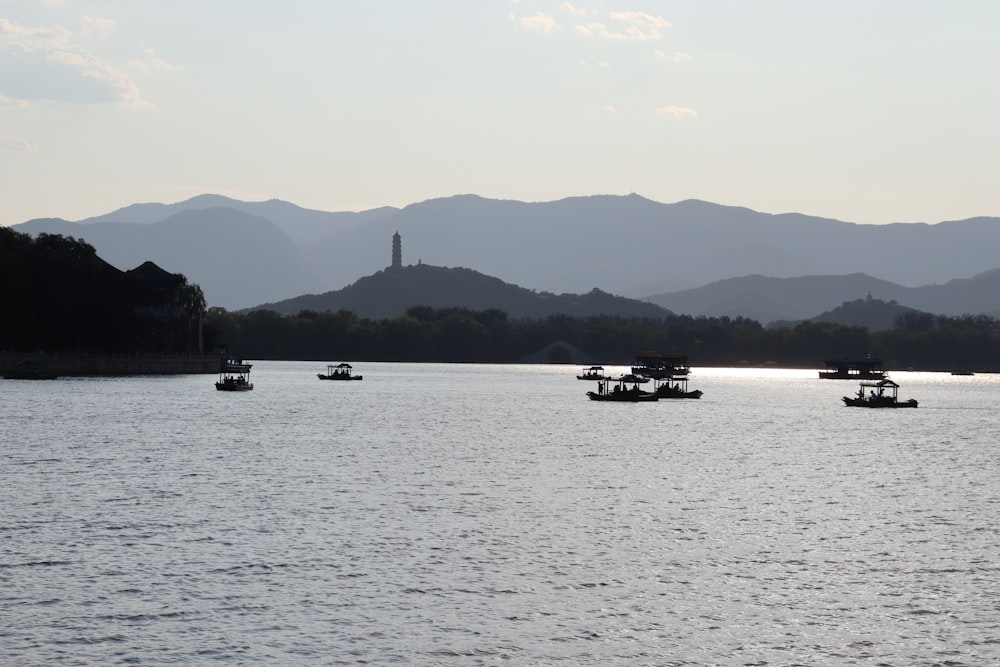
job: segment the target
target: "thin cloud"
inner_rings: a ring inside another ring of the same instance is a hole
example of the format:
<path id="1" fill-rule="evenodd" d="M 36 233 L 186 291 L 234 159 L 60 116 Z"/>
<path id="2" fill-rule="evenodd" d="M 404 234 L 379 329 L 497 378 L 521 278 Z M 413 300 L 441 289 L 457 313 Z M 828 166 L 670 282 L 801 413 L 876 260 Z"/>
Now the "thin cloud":
<path id="1" fill-rule="evenodd" d="M 105 62 L 86 52 L 54 51 L 48 55 L 48 62 L 63 64 L 85 82 L 80 89 L 94 85 L 92 102 L 96 102 L 117 100 L 138 108 L 148 108 L 152 106 L 142 98 L 137 87 L 127 75 Z"/>
<path id="2" fill-rule="evenodd" d="M 519 23 L 523 29 L 531 31 L 551 32 L 560 28 L 559 24 L 553 16 L 547 15 L 538 11 L 535 15 L 521 18 Z"/>
<path id="3" fill-rule="evenodd" d="M 181 70 L 181 67 L 175 65 L 157 56 L 151 54 L 150 61 L 154 68 L 160 70 L 172 72 L 176 72 Z"/>
<path id="4" fill-rule="evenodd" d="M 83 36 L 95 36 L 101 39 L 107 39 L 113 33 L 117 26 L 116 22 L 110 19 L 106 19 L 84 16 L 82 20 L 83 32 Z"/>
<path id="5" fill-rule="evenodd" d="M 678 118 L 697 118 L 698 114 L 696 110 L 690 107 L 679 106 L 675 105 L 667 105 L 656 109 L 656 114 L 660 116 Z"/>
<path id="6" fill-rule="evenodd" d="M 87 104 L 118 103 L 137 108 L 151 108 L 151 104 L 144 99 L 134 82 L 123 72 L 74 41 L 72 32 L 61 26 L 38 27 L 19 25 L 0 18 L 0 95 L 9 100 L 49 100 Z M 85 20 L 84 28 L 99 36 L 113 28 L 112 22 L 99 19 Z"/>
<path id="7" fill-rule="evenodd" d="M 36 147 L 28 141 L 18 137 L 10 136 L 0 136 L 0 148 L 7 150 L 21 152 L 32 152 L 36 150 Z"/>
<path id="8" fill-rule="evenodd" d="M 158 56 L 154 49 L 150 48 L 145 48 L 146 60 L 130 60 L 129 66 L 140 71 L 144 74 L 148 74 L 155 70 L 170 72 L 176 72 L 181 71 L 182 67 L 173 64 Z"/>
<path id="9" fill-rule="evenodd" d="M 634 26 L 630 26 L 621 31 L 604 31 L 600 34 L 605 38 L 618 41 L 635 41 L 639 42 L 653 40 L 657 40 L 662 37 L 658 34 L 652 34 Z"/>
<path id="10" fill-rule="evenodd" d="M 662 38 L 662 31 L 670 28 L 671 24 L 662 17 L 640 12 L 612 12 L 609 18 L 613 21 L 628 24 L 620 30 L 605 29 L 601 34 L 608 39 L 628 41 L 641 41 L 658 40 Z"/>
<path id="11" fill-rule="evenodd" d="M 159 57 L 154 57 L 151 61 L 155 68 L 162 70 L 174 72 L 175 71 L 179 71 L 180 67 L 174 65 Z"/>
<path id="12" fill-rule="evenodd" d="M 560 10 L 571 15 L 576 16 L 585 16 L 593 12 L 581 8 L 577 8 L 569 2 L 563 2 L 560 6 Z"/>
<path id="13" fill-rule="evenodd" d="M 656 16 L 641 12 L 612 12 L 609 17 L 613 20 L 631 23 L 650 30 L 667 29 L 672 25 L 661 16 Z"/>
<path id="14" fill-rule="evenodd" d="M 559 6 L 560 11 L 567 16 L 574 32 L 585 37 L 601 36 L 611 40 L 639 42 L 662 39 L 664 30 L 671 28 L 671 23 L 661 16 L 642 12 L 622 11 L 611 12 L 608 16 L 613 25 L 594 19 L 599 11 L 580 8 L 569 2 L 562 2 Z M 555 17 L 539 11 L 532 16 L 525 16 L 518 19 L 511 14 L 510 19 L 516 22 L 525 30 L 540 32 L 552 32 L 562 27 Z"/>
<path id="15" fill-rule="evenodd" d="M 66 44 L 69 40 L 72 33 L 68 30 L 60 26 L 48 27 L 33 27 L 18 25 L 5 18 L 0 18 L 0 40 L 4 42 L 28 44 L 33 44 L 39 47 L 53 47 Z"/>
<path id="16" fill-rule="evenodd" d="M 577 33 L 587 37 L 591 37 L 606 32 L 606 27 L 603 23 L 595 22 L 576 24 L 573 29 Z"/>
<path id="17" fill-rule="evenodd" d="M 26 109 L 30 107 L 26 100 L 13 99 L 1 93 L 0 94 L 0 107 L 11 107 L 15 108 Z"/>
<path id="18" fill-rule="evenodd" d="M 694 60 L 693 56 L 683 52 L 675 52 L 672 54 L 668 54 L 662 50 L 656 49 L 652 53 L 655 58 L 665 61 L 668 60 L 675 63 L 683 63 L 690 62 Z"/>

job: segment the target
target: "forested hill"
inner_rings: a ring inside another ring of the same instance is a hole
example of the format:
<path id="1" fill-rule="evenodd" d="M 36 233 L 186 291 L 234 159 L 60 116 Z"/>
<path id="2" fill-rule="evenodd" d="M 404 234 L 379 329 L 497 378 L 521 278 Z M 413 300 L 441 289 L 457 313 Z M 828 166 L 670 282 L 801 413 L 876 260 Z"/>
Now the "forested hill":
<path id="1" fill-rule="evenodd" d="M 867 298 L 844 302 L 839 306 L 807 320 L 789 321 L 772 321 L 767 325 L 769 329 L 775 329 L 783 327 L 793 327 L 804 321 L 840 324 L 846 326 L 858 326 L 867 328 L 871 332 L 891 330 L 896 327 L 901 317 L 921 312 L 915 309 L 900 305 L 895 301 L 888 301 L 872 298 L 870 294 Z"/>
<path id="2" fill-rule="evenodd" d="M 121 271 L 100 258 L 93 247 L 83 241 L 59 235 L 40 234 L 37 238 L 0 226 L 0 302 L 4 315 L 4 326 L 0 327 L 0 350 L 23 352 L 197 352 L 197 328 L 190 326 L 204 312 L 205 302 L 199 286 L 188 283 L 183 275 L 170 273 L 149 262 L 129 271 Z"/>
<path id="3" fill-rule="evenodd" d="M 448 307 L 462 307 L 478 310 L 496 309 L 504 311 L 512 318 L 540 318 L 557 314 L 581 317 L 602 315 L 632 317 L 662 317 L 669 314 L 667 310 L 654 304 L 612 295 L 595 288 L 586 294 L 554 294 L 526 289 L 467 268 L 448 268 L 422 264 L 388 268 L 361 279 L 341 290 L 315 295 L 305 295 L 273 303 L 264 304 L 247 310 L 270 310 L 287 315 L 305 311 L 330 311 L 349 310 L 359 316 L 376 319 L 400 316 L 413 306 Z"/>

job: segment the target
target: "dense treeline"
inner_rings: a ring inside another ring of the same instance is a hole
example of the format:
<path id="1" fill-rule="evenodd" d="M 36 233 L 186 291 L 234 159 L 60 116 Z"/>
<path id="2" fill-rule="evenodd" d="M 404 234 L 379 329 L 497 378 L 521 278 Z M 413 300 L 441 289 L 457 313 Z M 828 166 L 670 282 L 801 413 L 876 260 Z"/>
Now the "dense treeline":
<path id="1" fill-rule="evenodd" d="M 400 316 L 382 319 L 361 318 L 350 311 L 304 311 L 285 317 L 267 309 L 237 314 L 216 307 L 205 314 L 205 349 L 225 345 L 242 357 L 264 359 L 478 362 L 570 361 L 572 348 L 596 363 L 629 363 L 640 350 L 687 352 L 694 364 L 723 366 L 771 364 L 788 367 L 815 367 L 831 356 L 873 354 L 891 368 L 1000 370 L 1000 320 L 983 315 L 950 317 L 910 311 L 900 316 L 891 330 L 873 332 L 865 327 L 813 322 L 766 329 L 753 319 L 672 315 L 660 318 L 609 316 L 576 318 L 561 314 L 532 319 L 511 319 L 505 311 L 415 306 Z M 100 259 L 91 245 L 71 237 L 43 234 L 36 238 L 0 227 L 0 300 L 4 315 L 0 333 L 0 351 L 198 352 L 197 320 L 206 310 L 201 288 L 150 263 L 124 273 Z"/>
<path id="2" fill-rule="evenodd" d="M 838 355 L 860 356 L 869 353 L 883 360 L 888 367 L 945 370 L 955 367 L 1000 370 L 1000 321 L 986 316 L 949 317 L 915 313 L 902 317 L 893 330 L 874 333 L 863 327 L 811 322 L 775 329 L 766 329 L 757 322 L 746 318 L 671 316 L 657 319 L 610 317 L 573 318 L 559 315 L 529 320 L 513 320 L 499 310 L 474 311 L 463 308 L 433 308 L 422 306 L 410 308 L 403 316 L 377 320 L 360 318 L 350 311 L 325 312 L 303 311 L 291 317 L 264 310 L 238 314 L 214 307 L 206 316 L 206 331 L 219 343 L 225 343 L 247 358 L 272 359 L 472 362 L 514 362 L 530 359 L 556 342 L 567 342 L 596 363 L 629 363 L 638 351 L 649 350 L 686 352 L 695 365 L 730 366 L 743 364 L 809 368 L 821 366 L 824 359 Z M 556 346 L 542 361 L 569 361 Z"/>
<path id="3" fill-rule="evenodd" d="M 3 309 L 3 324 L 0 328 L 0 350 L 26 352 L 42 351 L 133 352 L 197 352 L 197 320 L 206 308 L 200 287 L 189 283 L 181 274 L 170 274 L 151 264 L 143 270 L 123 272 L 101 260 L 92 246 L 81 240 L 54 234 L 40 234 L 37 238 L 0 226 L 0 303 Z"/>

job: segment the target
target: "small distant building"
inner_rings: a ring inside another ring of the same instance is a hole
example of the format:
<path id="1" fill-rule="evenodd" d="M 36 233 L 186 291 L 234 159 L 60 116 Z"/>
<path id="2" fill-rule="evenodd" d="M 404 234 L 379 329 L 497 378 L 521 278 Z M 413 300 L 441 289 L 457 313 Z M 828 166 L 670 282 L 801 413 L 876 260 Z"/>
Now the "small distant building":
<path id="1" fill-rule="evenodd" d="M 392 237 L 392 255 L 391 268 L 402 268 L 401 249 L 401 237 L 397 230 Z"/>

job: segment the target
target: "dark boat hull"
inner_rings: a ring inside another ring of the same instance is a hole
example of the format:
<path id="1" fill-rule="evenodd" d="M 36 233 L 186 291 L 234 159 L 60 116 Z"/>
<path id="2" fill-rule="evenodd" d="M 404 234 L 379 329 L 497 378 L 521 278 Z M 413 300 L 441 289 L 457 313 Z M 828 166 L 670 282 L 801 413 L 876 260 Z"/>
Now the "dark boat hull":
<path id="1" fill-rule="evenodd" d="M 914 399 L 910 399 L 906 401 L 899 401 L 888 398 L 881 398 L 873 400 L 867 398 L 857 399 L 859 398 L 842 397 L 846 406 L 853 407 L 880 408 L 914 408 L 918 407 L 918 402 Z"/>
<path id="2" fill-rule="evenodd" d="M 321 374 L 317 374 L 318 378 L 321 380 L 348 381 L 349 380 L 362 380 L 363 376 L 359 375 L 355 376 L 341 376 Z"/>
<path id="3" fill-rule="evenodd" d="M 660 387 L 656 393 L 660 399 L 699 399 L 704 393 L 700 390 L 686 391 L 665 387 Z"/>
<path id="4" fill-rule="evenodd" d="M 880 380 L 886 377 L 885 373 L 881 371 L 863 372 L 852 372 L 854 373 L 835 371 L 819 371 L 819 379 L 837 379 L 860 380 Z"/>
<path id="5" fill-rule="evenodd" d="M 591 391 L 586 393 L 591 400 L 599 401 L 620 402 L 651 402 L 658 401 L 659 397 L 655 393 L 639 391 L 627 390 L 628 391 L 611 392 L 603 394 Z"/>
<path id="6" fill-rule="evenodd" d="M 236 383 L 216 382 L 216 389 L 220 391 L 249 391 L 253 390 L 253 383 Z"/>

